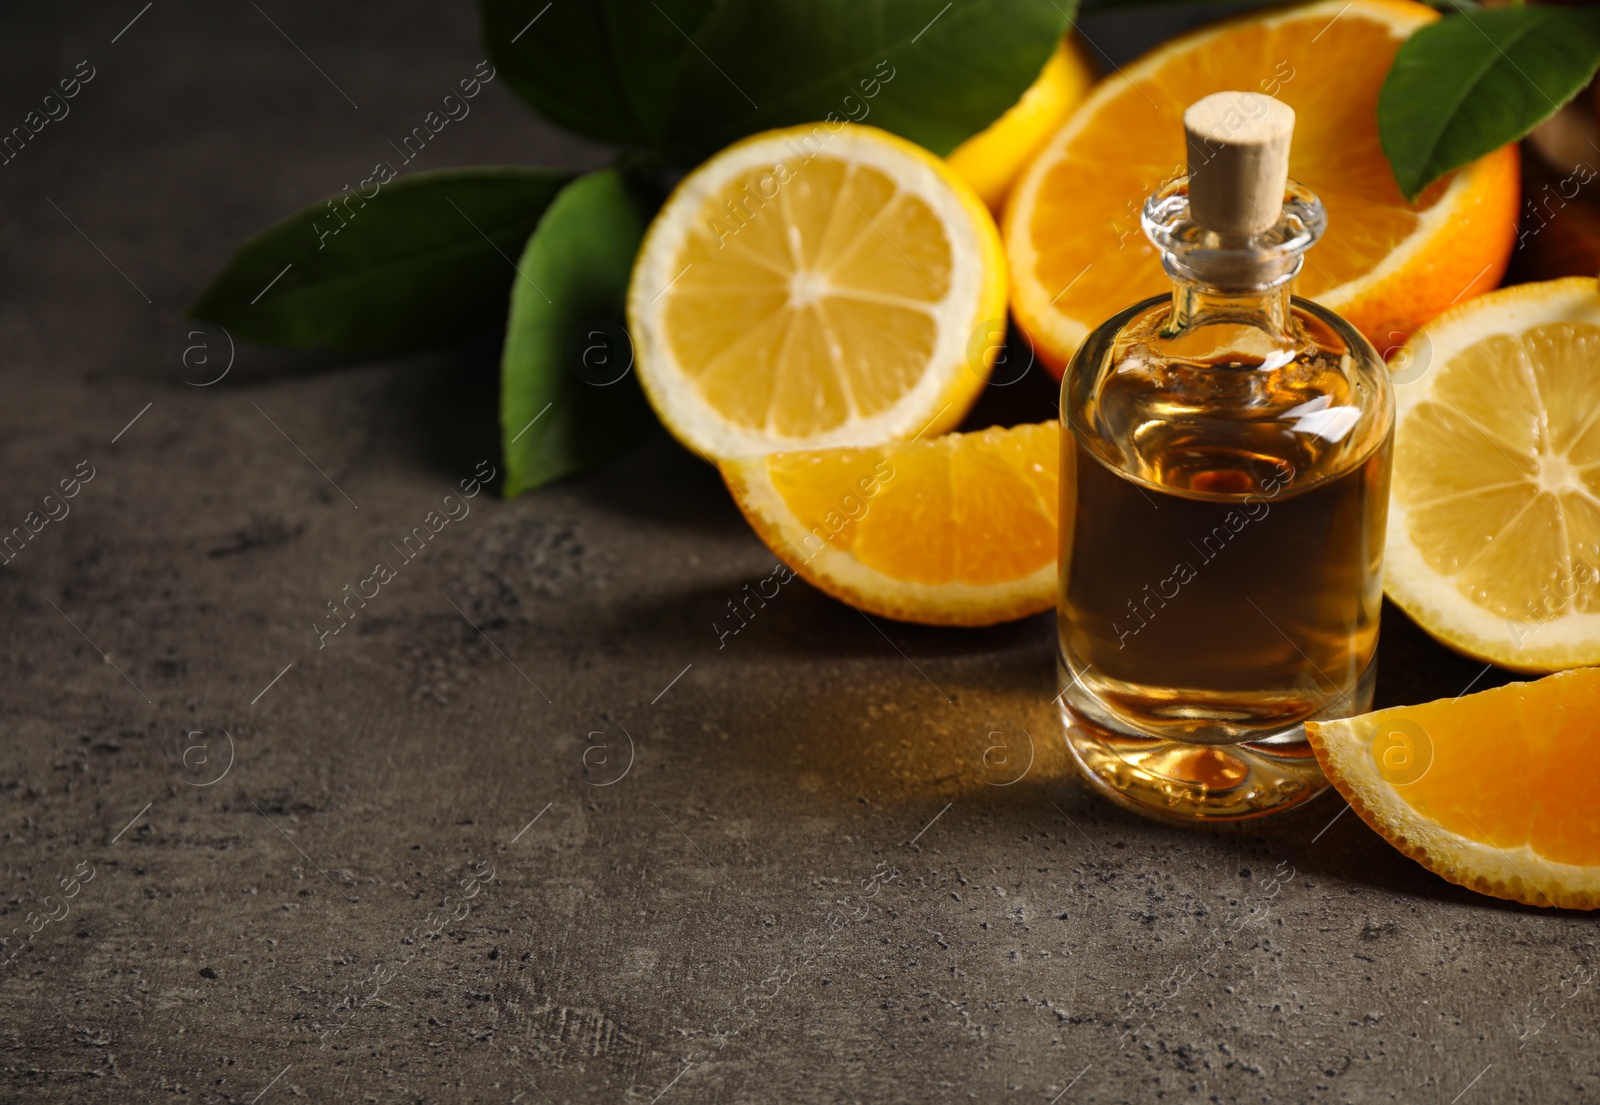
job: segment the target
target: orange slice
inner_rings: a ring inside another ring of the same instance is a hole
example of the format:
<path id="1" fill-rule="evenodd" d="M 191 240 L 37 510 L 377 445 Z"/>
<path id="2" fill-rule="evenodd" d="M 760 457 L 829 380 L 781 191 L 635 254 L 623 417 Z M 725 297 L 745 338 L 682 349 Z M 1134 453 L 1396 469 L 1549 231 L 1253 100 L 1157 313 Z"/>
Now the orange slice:
<path id="1" fill-rule="evenodd" d="M 1397 353 L 1391 364 L 1396 383 L 1396 436 L 1385 566 L 1385 591 L 1433 636 L 1470 655 L 1521 671 L 1544 671 L 1600 664 L 1600 286 L 1594 278 L 1580 277 L 1508 288 L 1474 299 L 1429 324 Z"/>
<path id="2" fill-rule="evenodd" d="M 873 614 L 926 624 L 978 626 L 1008 621 L 1051 608 L 1056 594 L 1059 428 L 1052 422 L 857 449 L 847 448 L 775 454 L 723 461 L 720 468 L 742 511 L 763 541 L 790 568 L 823 591 Z"/>
<path id="3" fill-rule="evenodd" d="M 947 156 L 948 162 L 998 217 L 1016 177 L 1086 95 L 1096 78 L 1097 68 L 1080 36 L 1069 31 L 1037 77 L 1016 104 L 978 134 L 971 136 Z"/>
<path id="4" fill-rule="evenodd" d="M 946 162 L 910 142 L 868 126 L 820 123 L 755 135 L 723 150 L 684 179 L 651 224 L 632 272 L 627 309 L 639 380 L 661 421 L 689 448 L 710 459 L 785 450 L 872 444 L 955 428 L 982 390 L 999 345 L 987 337 L 1004 323 L 1006 279 L 997 230 L 986 208 Z"/>
<path id="5" fill-rule="evenodd" d="M 1600 717 L 1600 669 L 1587 668 L 1458 698 L 1384 710 L 1345 720 L 1307 724 L 1310 741 L 1326 774 L 1360 816 L 1399 850 L 1446 879 L 1479 892 L 1532 905 L 1584 909 L 1600 908 L 1600 820 L 1593 816 L 1591 781 L 1600 769 L 1600 740 L 1596 740 L 1596 719 Z"/>
<path id="6" fill-rule="evenodd" d="M 1157 255 L 1139 228 L 1142 204 L 1158 187 L 1186 171 L 1182 112 L 1204 95 L 1226 90 L 1260 91 L 1290 105 L 1298 115 L 1289 171 L 1317 194 L 1328 209 L 1329 227 L 1324 239 L 1308 253 L 1296 290 L 1344 315 L 1385 352 L 1460 298 L 1495 287 L 1504 271 L 1516 232 L 1519 193 L 1517 149 L 1508 145 L 1430 188 L 1415 204 L 1400 196 L 1377 133 L 1377 96 L 1399 45 L 1412 32 L 1440 15 L 1411 0 L 1328 0 L 1235 19 L 1177 38 L 1099 83 L 1018 181 L 1005 212 L 1005 242 L 1012 274 L 1014 315 L 1045 361 L 1059 371 L 1090 330 L 1125 306 L 1171 289 Z"/>

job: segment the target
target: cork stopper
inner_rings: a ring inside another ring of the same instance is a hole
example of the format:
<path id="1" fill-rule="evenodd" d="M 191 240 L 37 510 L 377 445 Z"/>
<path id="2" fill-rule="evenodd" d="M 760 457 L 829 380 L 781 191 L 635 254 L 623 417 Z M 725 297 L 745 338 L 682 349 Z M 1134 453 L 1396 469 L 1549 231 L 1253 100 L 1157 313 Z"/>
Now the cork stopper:
<path id="1" fill-rule="evenodd" d="M 1268 229 L 1279 221 L 1288 175 L 1288 159 L 1295 118 L 1293 109 L 1272 97 L 1250 92 L 1218 92 L 1193 103 L 1185 112 L 1191 219 L 1200 226 L 1223 236 L 1252 236 Z"/>

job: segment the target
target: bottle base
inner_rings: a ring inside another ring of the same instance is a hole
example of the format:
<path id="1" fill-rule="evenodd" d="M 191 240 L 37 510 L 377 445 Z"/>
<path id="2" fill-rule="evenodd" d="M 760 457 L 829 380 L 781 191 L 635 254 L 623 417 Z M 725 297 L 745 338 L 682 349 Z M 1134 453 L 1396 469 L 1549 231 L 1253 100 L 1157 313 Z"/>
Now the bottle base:
<path id="1" fill-rule="evenodd" d="M 1300 724 L 1265 732 L 1248 741 L 1226 744 L 1185 742 L 1145 734 L 1115 724 L 1102 702 L 1073 702 L 1089 694 L 1063 663 L 1061 670 L 1062 693 L 1058 697 L 1068 749 L 1084 779 L 1097 791 L 1124 808 L 1159 820 L 1193 824 L 1243 821 L 1293 809 L 1307 803 L 1329 787 Z M 1359 713 L 1371 704 L 1371 667 L 1353 697 L 1366 700 L 1347 703 L 1340 716 Z"/>

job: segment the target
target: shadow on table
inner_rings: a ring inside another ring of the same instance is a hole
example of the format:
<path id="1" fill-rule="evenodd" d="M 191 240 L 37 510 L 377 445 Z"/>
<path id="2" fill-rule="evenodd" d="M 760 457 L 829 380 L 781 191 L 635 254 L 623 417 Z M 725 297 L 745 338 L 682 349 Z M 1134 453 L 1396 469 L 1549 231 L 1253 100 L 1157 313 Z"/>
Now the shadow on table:
<path id="1" fill-rule="evenodd" d="M 454 482 L 487 458 L 495 467 L 501 465 L 498 421 L 499 337 L 486 336 L 458 346 L 393 357 L 353 357 L 327 353 L 258 348 L 239 341 L 229 351 L 218 328 L 196 322 L 188 338 L 189 360 L 179 351 L 172 359 L 183 367 L 174 386 L 185 395 L 206 391 L 270 395 L 275 391 L 298 394 L 296 386 L 310 379 L 344 373 L 373 374 L 375 399 L 362 414 L 376 455 L 368 463 L 387 465 L 408 461 Z M 229 354 L 234 358 L 221 375 L 201 384 Z"/>
<path id="2" fill-rule="evenodd" d="M 968 661 L 998 654 L 1028 656 L 1045 670 L 1053 661 L 1054 614 L 1046 613 L 999 625 L 979 628 L 941 627 L 912 624 L 869 615 L 848 603 L 830 597 L 797 576 L 785 582 L 776 556 L 766 556 L 751 570 L 730 575 L 725 582 L 660 596 L 633 604 L 625 612 L 610 612 L 611 629 L 681 650 L 685 623 L 704 624 L 711 650 L 747 662 L 811 660 L 854 660 L 899 654 L 911 661 Z M 1037 687 L 1045 702 L 1055 693 L 1046 678 Z M 754 535 L 749 536 L 752 550 L 761 548 Z"/>
<path id="3" fill-rule="evenodd" d="M 874 804 L 920 811 L 953 801 L 981 808 L 988 827 L 999 834 L 1036 832 L 1043 820 L 1069 818 L 1090 853 L 1121 837 L 1159 843 L 1197 834 L 1237 847 L 1248 862 L 1288 862 L 1297 871 L 1353 893 L 1367 887 L 1399 896 L 1502 911 L 1529 912 L 1536 908 L 1489 897 L 1449 883 L 1402 854 L 1371 829 L 1332 790 L 1299 812 L 1238 826 L 1194 829 L 1151 822 L 1118 808 L 1080 783 L 1059 734 L 1050 700 L 1055 688 L 1050 615 L 980 631 L 940 630 L 874 621 L 815 592 L 785 608 L 774 601 L 726 644 L 723 655 L 750 659 L 752 672 L 793 664 L 797 656 L 823 657 L 849 665 L 876 656 L 907 661 L 905 678 L 857 684 L 847 675 L 818 683 L 815 698 L 803 707 L 811 723 L 772 722 L 773 702 L 758 696 L 733 703 L 727 720 L 736 737 L 722 752 L 743 759 L 756 776 L 793 782 L 795 729 L 804 729 L 804 768 L 842 790 L 872 793 Z M 1475 690 L 1516 677 L 1445 651 L 1397 612 L 1387 613 L 1390 701 L 1419 701 L 1459 692 L 1477 675 Z M 664 627 L 687 615 L 668 599 L 659 613 Z M 694 603 L 715 604 L 721 593 L 695 596 Z"/>
<path id="4" fill-rule="evenodd" d="M 669 529 L 699 531 L 711 535 L 748 535 L 750 541 L 758 544 L 714 465 L 696 457 L 661 428 L 654 429 L 638 443 L 579 478 L 586 503 L 622 517 L 646 521 Z"/>

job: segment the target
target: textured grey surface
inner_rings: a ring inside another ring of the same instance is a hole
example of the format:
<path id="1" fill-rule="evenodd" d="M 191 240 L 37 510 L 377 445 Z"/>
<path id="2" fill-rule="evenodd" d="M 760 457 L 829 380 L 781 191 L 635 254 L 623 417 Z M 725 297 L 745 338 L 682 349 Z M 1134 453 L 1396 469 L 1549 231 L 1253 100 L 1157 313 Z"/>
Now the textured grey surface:
<path id="1" fill-rule="evenodd" d="M 1076 789 L 1050 722 L 1049 619 L 968 634 L 875 623 L 793 582 L 721 650 L 711 620 L 773 561 L 746 529 L 714 474 L 659 435 L 606 469 L 508 504 L 484 494 L 320 651 L 311 622 L 495 449 L 492 347 L 328 371 L 247 350 L 217 386 L 184 383 L 182 306 L 246 235 L 364 173 L 482 56 L 467 8 L 273 2 L 257 6 L 160 3 L 117 36 L 139 4 L 4 12 L 3 127 L 18 121 L 83 58 L 95 79 L 1 174 L 1 530 L 16 524 L 83 460 L 96 474 L 0 574 L 5 609 L 0 804 L 5 928 L 22 923 L 64 876 L 77 893 L 0 974 L 0 1098 L 9 1101 L 753 1101 L 1460 1101 L 1581 1101 L 1598 1090 L 1593 920 L 1496 903 L 1445 884 L 1399 856 L 1331 799 L 1301 817 L 1238 833 L 1190 834 L 1130 818 Z M 429 148 L 427 167 L 495 161 L 593 165 L 604 153 L 550 132 L 495 86 Z M 1455 694 L 1482 672 L 1389 617 L 1380 694 L 1385 703 Z"/>

